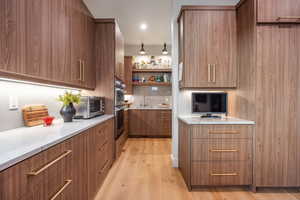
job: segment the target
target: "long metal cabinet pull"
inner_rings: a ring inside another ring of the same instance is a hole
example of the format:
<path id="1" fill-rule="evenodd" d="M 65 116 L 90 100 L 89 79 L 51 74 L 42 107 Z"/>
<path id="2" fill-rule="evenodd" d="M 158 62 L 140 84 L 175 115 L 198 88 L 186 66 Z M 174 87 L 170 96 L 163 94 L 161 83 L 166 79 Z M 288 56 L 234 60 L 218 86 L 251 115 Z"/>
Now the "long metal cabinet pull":
<path id="1" fill-rule="evenodd" d="M 211 82 L 211 64 L 208 64 L 208 82 Z"/>
<path id="2" fill-rule="evenodd" d="M 234 149 L 211 149 L 210 152 L 238 152 L 238 150 Z"/>
<path id="3" fill-rule="evenodd" d="M 220 131 L 222 130 L 218 131 L 214 131 L 210 130 L 209 133 L 210 134 L 240 134 L 240 132 L 238 131 Z"/>
<path id="4" fill-rule="evenodd" d="M 213 67 L 213 81 L 215 84 L 216 80 L 216 66 L 218 65 L 214 64 Z"/>
<path id="5" fill-rule="evenodd" d="M 214 176 L 236 176 L 239 174 L 235 173 L 212 173 L 209 175 Z"/>
<path id="6" fill-rule="evenodd" d="M 282 19 L 291 19 L 300 20 L 300 16 L 281 16 L 283 17 L 279 17 L 278 16 L 277 21 L 280 21 Z"/>
<path id="7" fill-rule="evenodd" d="M 80 59 L 79 62 L 79 76 L 78 80 L 81 81 L 81 68 L 82 64 Z"/>
<path id="8" fill-rule="evenodd" d="M 82 80 L 84 83 L 85 79 L 85 61 L 82 61 Z"/>
<path id="9" fill-rule="evenodd" d="M 71 184 L 72 180 L 66 180 L 64 185 L 63 186 L 54 196 L 49 199 L 51 200 L 55 200 L 67 187 Z"/>
<path id="10" fill-rule="evenodd" d="M 67 151 L 55 159 L 44 166 L 38 170 L 36 171 L 29 172 L 27 175 L 30 176 L 37 176 L 46 170 L 54 164 L 56 163 L 71 153 L 73 152 L 71 150 L 67 150 Z"/>

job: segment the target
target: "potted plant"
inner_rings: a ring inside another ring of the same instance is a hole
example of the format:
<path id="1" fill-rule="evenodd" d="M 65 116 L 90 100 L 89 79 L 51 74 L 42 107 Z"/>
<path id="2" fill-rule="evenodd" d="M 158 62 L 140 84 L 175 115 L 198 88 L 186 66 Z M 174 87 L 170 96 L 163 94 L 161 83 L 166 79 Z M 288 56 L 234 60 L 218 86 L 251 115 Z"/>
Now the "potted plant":
<path id="1" fill-rule="evenodd" d="M 62 102 L 63 103 L 63 107 L 61 108 L 60 113 L 64 120 L 64 122 L 72 122 L 73 120 L 73 118 L 76 113 L 76 109 L 74 108 L 74 104 L 78 104 L 80 103 L 80 99 L 81 95 L 79 94 L 75 95 L 70 92 L 65 91 L 64 95 L 59 95 L 58 101 Z"/>

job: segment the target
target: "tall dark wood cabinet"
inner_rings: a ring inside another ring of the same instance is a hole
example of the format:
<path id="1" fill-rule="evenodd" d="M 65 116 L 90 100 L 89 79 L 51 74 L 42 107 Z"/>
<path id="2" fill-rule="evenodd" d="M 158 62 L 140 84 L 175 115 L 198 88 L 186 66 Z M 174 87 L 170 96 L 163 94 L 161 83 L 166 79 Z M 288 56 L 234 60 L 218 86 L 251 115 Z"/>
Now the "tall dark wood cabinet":
<path id="1" fill-rule="evenodd" d="M 8 0 L 1 0 L 0 5 L 1 9 L 0 24 L 0 76 L 13 79 L 17 79 L 49 84 L 53 84 L 88 89 L 95 89 L 95 69 L 94 60 L 95 58 L 91 52 L 94 52 L 94 24 L 92 16 L 81 0 L 50 0 L 40 1 L 30 0 L 26 1 Z"/>
<path id="2" fill-rule="evenodd" d="M 115 30 L 115 37 L 116 59 L 115 72 L 115 76 L 119 79 L 123 81 L 125 81 L 124 78 L 125 69 L 124 68 L 124 38 L 122 33 L 118 25 L 116 23 Z"/>
<path id="3" fill-rule="evenodd" d="M 126 94 L 131 95 L 133 94 L 132 77 L 133 61 L 133 57 L 131 56 L 125 56 L 124 65 L 124 79 L 126 87 Z"/>
<path id="4" fill-rule="evenodd" d="M 232 88 L 236 87 L 237 79 L 236 52 L 237 54 L 236 41 L 236 12 L 234 6 L 222 6 L 218 7 L 198 6 L 183 6 L 178 20 L 179 28 L 179 62 L 182 67 L 182 74 L 180 82 L 180 88 Z"/>
<path id="5" fill-rule="evenodd" d="M 300 7 L 298 1 L 275 1 L 247 0 L 238 5 L 237 11 L 239 66 L 239 83 L 240 87 L 235 92 L 235 116 L 250 119 L 256 121 L 255 148 L 254 167 L 254 187 L 300 187 L 300 138 L 299 131 L 300 127 L 299 123 L 300 117 L 300 81 L 299 83 L 300 72 L 299 68 L 300 64 L 299 54 L 300 48 L 300 25 L 296 23 L 292 20 L 283 24 L 274 19 L 279 16 L 295 16 L 295 10 Z M 290 9 L 285 9 L 283 14 L 281 9 L 286 6 Z M 290 8 L 292 2 L 294 7 Z M 273 22 L 266 24 L 263 22 Z"/>
<path id="6" fill-rule="evenodd" d="M 96 33 L 95 38 L 96 40 L 95 45 L 96 69 L 97 73 L 96 74 L 97 84 L 96 90 L 99 95 L 105 97 L 105 109 L 107 114 L 114 114 L 114 100 L 115 92 L 114 94 L 115 79 L 119 79 L 123 80 L 124 66 L 124 43 L 122 34 L 117 23 L 115 19 L 96 19 Z"/>

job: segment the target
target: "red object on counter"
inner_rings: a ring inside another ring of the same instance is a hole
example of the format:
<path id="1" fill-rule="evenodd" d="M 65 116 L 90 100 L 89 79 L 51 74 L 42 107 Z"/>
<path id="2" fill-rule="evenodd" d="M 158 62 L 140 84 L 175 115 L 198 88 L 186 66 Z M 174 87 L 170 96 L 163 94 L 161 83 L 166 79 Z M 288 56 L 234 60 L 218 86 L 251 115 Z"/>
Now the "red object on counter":
<path id="1" fill-rule="evenodd" d="M 43 122 L 44 120 L 44 125 L 47 126 L 53 125 L 52 124 L 52 123 L 55 118 L 50 116 L 42 118 Z"/>

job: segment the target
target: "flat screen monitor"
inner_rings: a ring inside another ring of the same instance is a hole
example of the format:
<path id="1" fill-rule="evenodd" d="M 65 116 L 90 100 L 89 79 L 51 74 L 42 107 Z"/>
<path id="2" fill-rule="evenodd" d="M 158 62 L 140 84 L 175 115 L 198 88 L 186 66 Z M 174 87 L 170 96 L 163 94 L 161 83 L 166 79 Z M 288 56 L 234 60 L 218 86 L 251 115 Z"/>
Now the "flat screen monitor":
<path id="1" fill-rule="evenodd" d="M 207 114 L 227 114 L 227 93 L 223 93 L 219 92 L 221 93 L 192 93 L 192 113 Z"/>

